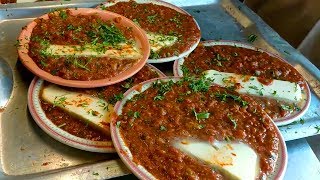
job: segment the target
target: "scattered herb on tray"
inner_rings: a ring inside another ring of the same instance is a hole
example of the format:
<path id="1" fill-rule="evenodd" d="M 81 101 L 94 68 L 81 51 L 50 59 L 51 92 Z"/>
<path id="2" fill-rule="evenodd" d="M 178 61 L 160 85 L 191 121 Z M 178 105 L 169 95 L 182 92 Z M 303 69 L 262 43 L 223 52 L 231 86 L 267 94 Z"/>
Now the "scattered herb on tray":
<path id="1" fill-rule="evenodd" d="M 257 40 L 258 36 L 253 34 L 251 34 L 248 36 L 248 40 L 247 38 L 248 42 L 254 43 L 253 42 Z"/>
<path id="2" fill-rule="evenodd" d="M 320 131 L 320 126 L 318 125 L 317 124 L 314 128 L 318 131 L 315 133 L 319 133 Z"/>

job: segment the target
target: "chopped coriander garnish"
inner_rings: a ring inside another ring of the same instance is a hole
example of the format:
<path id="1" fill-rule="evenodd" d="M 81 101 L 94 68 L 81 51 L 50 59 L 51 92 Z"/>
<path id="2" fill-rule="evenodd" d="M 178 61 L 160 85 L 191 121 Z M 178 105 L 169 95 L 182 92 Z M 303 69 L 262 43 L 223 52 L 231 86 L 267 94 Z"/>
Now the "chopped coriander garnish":
<path id="1" fill-rule="evenodd" d="M 293 111 L 293 107 L 289 105 L 287 105 L 281 104 L 280 107 L 281 109 L 287 111 L 292 112 Z"/>
<path id="2" fill-rule="evenodd" d="M 224 139 L 226 140 L 224 141 L 230 142 L 235 139 L 233 138 L 235 137 L 230 136 L 226 136 Z"/>
<path id="3" fill-rule="evenodd" d="M 298 88 L 298 84 L 296 82 L 295 85 L 294 92 L 297 92 Z"/>
<path id="4" fill-rule="evenodd" d="M 129 100 L 128 101 L 134 102 L 140 99 L 145 97 L 145 95 L 141 93 L 137 94 L 134 96 Z"/>
<path id="5" fill-rule="evenodd" d="M 113 25 L 102 24 L 101 22 L 100 26 L 96 27 L 93 28 L 95 29 L 87 32 L 87 36 L 91 39 L 91 43 L 94 45 L 96 45 L 98 41 L 101 41 L 103 47 L 104 46 L 114 46 L 120 43 L 126 42 L 126 39 L 122 32 L 114 25 L 112 24 Z"/>
<path id="6" fill-rule="evenodd" d="M 190 72 L 188 68 L 184 65 L 182 65 L 180 66 L 184 76 L 188 75 Z"/>
<path id="7" fill-rule="evenodd" d="M 176 99 L 177 100 L 175 101 L 180 103 L 184 101 L 184 98 L 182 97 L 180 97 Z"/>
<path id="8" fill-rule="evenodd" d="M 208 91 L 210 86 L 211 86 L 212 81 L 211 79 L 207 79 L 203 77 L 199 79 L 191 78 L 189 80 L 189 88 L 194 92 L 206 92 Z"/>
<path id="9" fill-rule="evenodd" d="M 86 102 L 82 102 L 84 103 L 79 104 L 79 106 L 83 107 L 87 107 L 89 104 Z"/>
<path id="10" fill-rule="evenodd" d="M 256 90 L 259 95 L 262 96 L 263 96 L 263 91 L 262 91 L 264 88 L 259 89 L 257 86 L 249 86 L 250 89 Z"/>
<path id="11" fill-rule="evenodd" d="M 275 96 L 276 96 L 277 92 L 278 91 L 273 91 L 272 95 Z"/>
<path id="12" fill-rule="evenodd" d="M 240 96 L 230 94 L 226 93 L 215 93 L 214 96 L 222 101 L 226 101 L 227 99 L 228 98 L 233 100 L 239 103 L 241 103 L 239 104 L 243 107 L 248 105 L 248 102 L 243 100 Z"/>
<path id="13" fill-rule="evenodd" d="M 200 41 L 206 41 L 206 39 L 202 37 L 201 36 Z"/>
<path id="14" fill-rule="evenodd" d="M 116 127 L 119 128 L 121 124 L 121 121 L 117 121 L 116 123 Z"/>
<path id="15" fill-rule="evenodd" d="M 92 174 L 96 176 L 100 175 L 99 174 L 98 172 L 93 172 Z"/>
<path id="16" fill-rule="evenodd" d="M 233 118 L 231 114 L 227 114 L 228 119 L 233 123 L 233 128 L 236 129 L 237 125 L 237 121 Z"/>
<path id="17" fill-rule="evenodd" d="M 201 113 L 197 113 L 196 118 L 199 119 L 205 119 L 209 118 L 210 113 L 207 113 L 203 112 Z"/>
<path id="18" fill-rule="evenodd" d="M 65 20 L 68 16 L 66 12 L 67 11 L 61 10 L 59 12 L 59 16 L 63 19 Z"/>
<path id="19" fill-rule="evenodd" d="M 224 77 L 223 79 L 222 77 L 222 82 L 225 83 L 229 83 L 230 82 L 229 77 Z"/>
<path id="20" fill-rule="evenodd" d="M 132 21 L 136 24 L 140 26 L 139 21 L 136 19 L 132 19 Z"/>
<path id="21" fill-rule="evenodd" d="M 222 60 L 222 58 L 220 54 L 218 53 L 216 54 L 216 58 L 218 61 Z"/>
<path id="22" fill-rule="evenodd" d="M 88 114 L 94 116 L 98 116 L 100 113 L 91 109 L 88 111 L 87 112 Z"/>
<path id="23" fill-rule="evenodd" d="M 154 23 L 157 16 L 157 14 L 153 15 L 147 16 L 147 21 L 150 23 Z"/>
<path id="24" fill-rule="evenodd" d="M 106 6 L 102 5 L 100 6 L 101 10 L 106 10 L 108 8 Z"/>
<path id="25" fill-rule="evenodd" d="M 257 86 L 249 86 L 250 89 L 259 90 Z"/>
<path id="26" fill-rule="evenodd" d="M 78 67 L 82 69 L 84 69 L 88 71 L 90 71 L 90 70 L 87 66 L 90 62 L 90 60 L 86 61 L 88 62 L 83 63 L 81 60 L 74 58 L 72 62 L 74 66 Z"/>
<path id="27" fill-rule="evenodd" d="M 226 88 L 231 91 L 234 91 L 236 88 L 236 86 L 232 85 L 228 86 Z"/>
<path id="28" fill-rule="evenodd" d="M 40 60 L 40 64 L 45 67 L 49 65 L 45 62 L 43 61 L 45 60 Z"/>
<path id="29" fill-rule="evenodd" d="M 131 126 L 135 125 L 133 124 L 135 120 L 136 119 L 140 117 L 140 112 L 136 111 L 134 112 L 130 110 L 130 112 L 129 110 L 127 114 L 129 118 L 130 117 L 134 117 L 132 118 L 131 118 L 130 122 L 130 126 Z"/>
<path id="30" fill-rule="evenodd" d="M 100 98 L 98 102 L 97 102 L 99 107 L 102 107 L 104 111 L 105 110 L 108 110 L 108 104 L 101 99 Z"/>
<path id="31" fill-rule="evenodd" d="M 171 17 L 170 21 L 176 23 L 176 26 L 179 27 L 182 23 L 178 17 L 179 16 L 176 16 L 172 18 Z"/>
<path id="32" fill-rule="evenodd" d="M 126 83 L 120 86 L 126 89 L 130 89 L 133 85 L 132 82 L 133 84 L 133 79 L 132 78 L 128 78 L 125 82 Z"/>
<path id="33" fill-rule="evenodd" d="M 263 88 L 262 88 L 258 90 L 259 95 L 262 96 L 263 96 L 263 90 L 262 92 Z"/>
<path id="34" fill-rule="evenodd" d="M 206 125 L 200 124 L 198 125 L 198 129 L 202 129 L 206 127 L 204 126 Z"/>
<path id="35" fill-rule="evenodd" d="M 75 30 L 75 32 L 80 32 L 82 30 L 82 26 L 78 26 Z"/>
<path id="36" fill-rule="evenodd" d="M 150 54 L 149 58 L 154 59 L 159 59 L 160 57 L 160 55 L 156 52 L 152 50 L 150 50 Z"/>
<path id="37" fill-rule="evenodd" d="M 194 71 L 195 71 L 195 74 L 201 74 L 202 71 L 204 71 L 200 68 L 196 67 Z"/>
<path id="38" fill-rule="evenodd" d="M 238 53 L 234 52 L 232 54 L 233 57 L 237 57 L 238 55 Z"/>
<path id="39" fill-rule="evenodd" d="M 132 1 L 132 7 L 135 8 L 138 6 L 138 3 L 134 1 Z"/>
<path id="40" fill-rule="evenodd" d="M 174 84 L 175 83 L 171 80 L 167 82 L 163 82 L 157 81 L 153 83 L 153 87 L 158 89 L 158 95 L 154 97 L 154 100 L 162 100 L 164 99 L 164 95 L 169 91 L 170 91 L 172 87 Z"/>
<path id="41" fill-rule="evenodd" d="M 198 113 L 194 110 L 196 109 L 192 109 L 192 111 L 194 115 L 196 118 L 196 120 L 200 122 L 202 119 L 208 119 L 210 115 L 210 113 L 206 112 L 202 112 Z"/>
<path id="42" fill-rule="evenodd" d="M 159 101 L 164 99 L 164 96 L 162 95 L 158 95 L 154 97 L 154 100 Z"/>
<path id="43" fill-rule="evenodd" d="M 67 98 L 64 96 L 56 96 L 53 103 L 53 107 L 60 106 L 64 106 L 62 107 L 66 106 L 64 104 Z"/>
<path id="44" fill-rule="evenodd" d="M 167 129 L 165 126 L 161 125 L 160 127 L 160 131 L 166 131 Z"/>
<path id="45" fill-rule="evenodd" d="M 70 30 L 74 30 L 75 28 L 72 24 L 68 24 L 70 25 L 67 25 L 67 29 Z"/>
<path id="46" fill-rule="evenodd" d="M 289 55 L 291 54 L 289 52 L 284 50 L 284 54 L 285 53 Z"/>
<path id="47" fill-rule="evenodd" d="M 136 111 L 136 112 L 133 113 L 133 116 L 135 119 L 140 117 L 140 113 Z"/>
<path id="48" fill-rule="evenodd" d="M 290 125 L 294 125 L 300 123 L 302 126 L 305 122 L 306 121 L 302 118 L 301 117 L 298 121 L 294 121 L 291 123 L 290 124 Z"/>
<path id="49" fill-rule="evenodd" d="M 319 133 L 320 131 L 320 126 L 318 125 L 317 124 L 314 128 L 318 131 L 315 133 Z"/>
<path id="50" fill-rule="evenodd" d="M 123 93 L 119 93 L 119 94 L 112 95 L 114 96 L 110 98 L 108 102 L 111 104 L 113 104 L 113 105 L 117 103 L 115 102 L 122 100 L 124 97 Z"/>
<path id="51" fill-rule="evenodd" d="M 21 45 L 20 44 L 20 40 L 16 40 L 16 43 L 13 45 L 16 47 L 20 47 Z"/>

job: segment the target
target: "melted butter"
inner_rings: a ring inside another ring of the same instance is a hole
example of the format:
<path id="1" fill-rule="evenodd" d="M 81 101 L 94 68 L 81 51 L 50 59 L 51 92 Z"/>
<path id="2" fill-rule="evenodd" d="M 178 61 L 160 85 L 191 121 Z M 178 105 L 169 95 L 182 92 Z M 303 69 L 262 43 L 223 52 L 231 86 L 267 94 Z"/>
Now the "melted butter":
<path id="1" fill-rule="evenodd" d="M 175 44 L 178 40 L 179 39 L 175 36 L 166 35 L 151 33 L 152 32 L 147 32 L 147 36 L 151 47 L 151 50 L 155 52 L 159 51 L 161 48 L 165 47 L 169 47 Z"/>
<path id="2" fill-rule="evenodd" d="M 190 140 L 183 139 L 174 143 L 175 147 L 183 152 L 200 160 L 211 166 L 215 170 L 221 172 L 225 177 L 229 179 L 254 180 L 259 174 L 260 169 L 258 156 L 254 150 L 246 144 L 237 142 L 232 142 L 216 141 L 212 143 L 200 141 Z"/>
<path id="3" fill-rule="evenodd" d="M 138 59 L 142 58 L 142 53 L 140 49 L 133 43 L 121 43 L 116 46 L 104 46 L 100 44 L 92 45 L 86 45 L 82 46 L 76 45 L 49 45 L 45 52 L 47 55 L 56 56 L 87 56 L 102 57 L 106 57 L 118 59 Z"/>
<path id="4" fill-rule="evenodd" d="M 111 113 L 113 112 L 113 106 L 105 101 L 104 100 L 81 93 L 68 91 L 61 88 L 55 85 L 49 85 L 44 87 L 41 95 L 43 100 L 53 105 L 53 106 L 57 106 L 67 113 L 72 116 L 80 119 L 92 126 L 99 129 L 103 132 L 108 133 L 109 131 L 105 129 L 104 124 L 110 122 Z"/>

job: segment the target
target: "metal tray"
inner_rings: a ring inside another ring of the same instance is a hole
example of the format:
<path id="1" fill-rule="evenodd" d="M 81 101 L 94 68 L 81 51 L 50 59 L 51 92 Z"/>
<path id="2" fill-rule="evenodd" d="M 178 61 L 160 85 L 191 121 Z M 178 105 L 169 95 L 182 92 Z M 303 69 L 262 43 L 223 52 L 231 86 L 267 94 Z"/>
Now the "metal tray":
<path id="1" fill-rule="evenodd" d="M 72 148 L 60 143 L 47 135 L 36 125 L 27 109 L 27 89 L 33 76 L 30 72 L 23 67 L 18 58 L 14 45 L 21 28 L 36 17 L 56 8 L 67 7 L 94 7 L 104 1 L 90 1 L 46 2 L 0 5 L 0 66 L 4 66 L 0 70 L 0 102 L 9 97 L 8 105 L 0 111 L 0 169 L 0 179 L 104 179 L 123 175 L 131 173 L 120 160 L 116 154 L 103 154 L 86 152 Z M 169 0 L 169 2 L 182 7 L 194 16 L 201 28 L 203 39 L 223 40 L 233 40 L 247 42 L 247 37 L 252 33 L 259 37 L 252 44 L 280 55 L 286 59 L 302 73 L 313 90 L 311 104 L 302 122 L 280 127 L 282 134 L 286 140 L 296 139 L 314 135 L 319 133 L 315 127 L 320 124 L 320 109 L 319 90 L 320 71 L 303 56 L 293 48 L 268 26 L 256 15 L 244 5 L 236 0 L 199 0 L 195 1 Z M 156 64 L 156 66 L 168 75 L 172 75 L 172 63 Z M 4 68 L 6 62 L 9 66 L 9 71 L 11 70 L 13 75 L 11 80 L 11 73 Z M 13 88 L 10 96 L 11 84 Z"/>

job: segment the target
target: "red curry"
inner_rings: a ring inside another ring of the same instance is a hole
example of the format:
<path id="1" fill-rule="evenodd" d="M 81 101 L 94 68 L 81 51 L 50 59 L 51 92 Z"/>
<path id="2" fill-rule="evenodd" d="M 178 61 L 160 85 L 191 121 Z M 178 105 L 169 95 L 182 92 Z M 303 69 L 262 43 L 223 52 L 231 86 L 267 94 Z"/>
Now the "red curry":
<path id="1" fill-rule="evenodd" d="M 165 82 L 156 82 L 149 89 L 127 101 L 122 110 L 122 114 L 117 119 L 116 125 L 120 128 L 121 135 L 126 145 L 132 153 L 134 162 L 141 165 L 157 178 L 162 179 L 224 179 L 223 175 L 214 169 L 206 165 L 174 148 L 171 144 L 178 138 L 189 138 L 198 139 L 210 142 L 214 140 L 224 141 L 240 141 L 245 143 L 252 147 L 258 154 L 260 159 L 260 178 L 264 177 L 273 171 L 277 157 L 279 140 L 276 131 L 276 127 L 272 124 L 271 120 L 258 104 L 249 97 L 221 87 L 215 86 L 210 86 L 210 82 L 203 80 L 196 80 L 191 78 L 179 81 L 175 84 L 173 81 Z"/>
<path id="2" fill-rule="evenodd" d="M 75 135 L 75 136 L 95 141 L 111 141 L 111 137 L 89 126 L 82 121 L 78 119 L 71 116 L 58 107 L 48 103 L 43 100 L 40 95 L 42 109 L 43 109 L 48 119 L 49 119 L 57 126 L 71 134 Z M 114 104 L 123 98 L 123 94 L 126 90 L 139 83 L 150 79 L 159 77 L 156 71 L 152 70 L 149 66 L 144 66 L 137 74 L 125 81 L 109 86 L 99 88 L 91 89 L 82 89 L 70 88 L 62 87 L 71 91 L 76 91 L 91 95 L 106 100 L 109 104 Z M 109 124 L 105 124 L 107 130 L 109 130 Z"/>
<path id="3" fill-rule="evenodd" d="M 224 45 L 206 46 L 200 44 L 185 60 L 182 66 L 182 70 L 184 74 L 195 75 L 201 75 L 203 71 L 212 69 L 223 72 L 227 72 L 247 75 L 258 76 L 259 81 L 264 84 L 269 84 L 274 79 L 283 80 L 298 83 L 301 87 L 303 91 L 304 87 L 302 85 L 305 81 L 298 71 L 288 64 L 264 52 L 257 51 L 244 48 Z M 263 108 L 271 118 L 275 119 L 287 116 L 300 110 L 304 103 L 293 103 L 276 100 L 274 99 L 252 96 Z"/>

